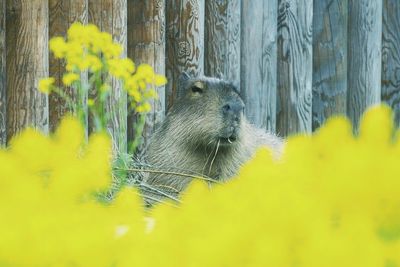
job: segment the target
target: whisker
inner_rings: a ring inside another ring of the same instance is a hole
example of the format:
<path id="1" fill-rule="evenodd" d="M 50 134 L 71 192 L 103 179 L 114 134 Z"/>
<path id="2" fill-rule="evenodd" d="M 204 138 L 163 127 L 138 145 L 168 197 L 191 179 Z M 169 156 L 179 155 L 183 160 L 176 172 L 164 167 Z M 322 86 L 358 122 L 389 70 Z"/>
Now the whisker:
<path id="1" fill-rule="evenodd" d="M 214 156 L 210 164 L 208 175 L 211 175 L 211 167 L 212 169 L 213 164 L 218 152 L 220 144 L 220 139 L 218 139 L 218 141 Z"/>
<path id="2" fill-rule="evenodd" d="M 205 163 L 202 170 L 202 174 L 206 173 L 205 172 L 205 169 L 213 152 L 214 150 L 213 148 L 210 152 L 210 154 L 208 155 Z M 207 146 L 205 148 L 206 154 L 207 152 L 207 150 L 206 150 L 209 144 L 210 145 L 213 141 L 214 140 L 210 140 L 207 144 Z"/>

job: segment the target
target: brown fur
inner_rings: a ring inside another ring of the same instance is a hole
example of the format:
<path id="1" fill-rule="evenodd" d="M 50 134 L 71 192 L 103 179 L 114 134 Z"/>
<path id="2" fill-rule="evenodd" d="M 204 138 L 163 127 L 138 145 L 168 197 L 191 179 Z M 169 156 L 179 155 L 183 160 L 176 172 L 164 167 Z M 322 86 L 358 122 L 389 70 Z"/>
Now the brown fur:
<path id="1" fill-rule="evenodd" d="M 219 181 L 224 181 L 236 175 L 240 167 L 244 163 L 250 159 L 259 147 L 266 146 L 270 148 L 276 157 L 280 155 L 282 148 L 282 140 L 274 135 L 257 128 L 248 123 L 243 114 L 244 104 L 233 85 L 218 79 L 205 77 L 194 79 L 184 74 L 181 79 L 179 97 L 177 101 L 170 110 L 163 123 L 154 134 L 145 155 L 146 161 L 153 169 L 206 176 Z M 163 174 L 150 174 L 143 179 L 148 184 L 169 194 L 177 195 L 184 190 L 193 178 Z M 237 112 L 223 112 L 223 108 L 227 103 L 238 110 Z M 227 140 L 228 136 L 230 139 L 237 138 L 231 145 Z M 232 114 L 238 119 L 233 119 Z"/>

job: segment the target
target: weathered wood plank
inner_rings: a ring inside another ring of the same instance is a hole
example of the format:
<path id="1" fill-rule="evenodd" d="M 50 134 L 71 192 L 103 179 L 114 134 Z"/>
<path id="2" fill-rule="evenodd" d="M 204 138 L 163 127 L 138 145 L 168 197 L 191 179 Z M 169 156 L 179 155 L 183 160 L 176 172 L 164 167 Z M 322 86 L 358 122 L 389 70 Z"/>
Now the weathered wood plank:
<path id="1" fill-rule="evenodd" d="M 397 126 L 400 126 L 400 2 L 397 0 L 384 0 L 383 21 L 382 59 L 382 100 L 386 102 L 394 110 L 395 116 L 395 121 Z"/>
<path id="2" fill-rule="evenodd" d="M 6 21 L 7 71 L 7 140 L 27 126 L 33 126 L 47 132 L 48 130 L 48 97 L 37 90 L 38 83 L 41 78 L 48 76 L 48 2 L 39 0 L 7 0 L 7 5 L 6 9 L 7 15 Z"/>
<path id="3" fill-rule="evenodd" d="M 376 103 L 380 102 L 381 96 L 381 51 L 382 29 L 382 1 L 370 0 L 359 0 L 357 1 L 349 1 L 349 21 L 348 44 L 348 85 L 347 108 L 347 112 L 354 126 L 355 131 L 358 128 L 360 117 L 367 107 Z"/>
<path id="4" fill-rule="evenodd" d="M 278 95 L 277 128 L 279 133 L 285 136 L 289 134 L 300 132 L 310 133 L 312 129 L 312 34 L 313 0 L 279 0 L 278 28 L 278 77 L 277 81 L 278 87 Z"/>
<path id="5" fill-rule="evenodd" d="M 102 31 L 106 31 L 112 34 L 114 40 L 123 46 L 123 57 L 127 57 L 127 0 L 104 0 L 100 1 L 94 0 L 89 0 L 89 22 L 96 24 Z M 122 152 L 127 150 L 127 97 L 126 93 L 123 89 L 121 82 L 115 79 L 112 79 L 111 84 L 111 91 L 106 106 L 107 113 L 111 115 L 111 122 L 108 126 L 108 129 L 113 138 L 114 148 L 115 148 Z"/>
<path id="6" fill-rule="evenodd" d="M 205 2 L 205 62 L 204 71 L 205 75 L 215 77 L 222 78 L 230 81 L 240 87 L 240 14 L 241 0 L 235 0 L 231 1 L 225 0 L 219 1 L 207 0 Z"/>
<path id="7" fill-rule="evenodd" d="M 122 82 L 112 78 L 112 88 L 108 103 L 107 104 L 107 110 L 111 115 L 111 124 L 109 128 L 120 152 L 127 151 L 127 96 L 126 92 L 123 88 Z M 123 46 L 123 57 L 127 57 L 127 0 L 112 0 L 112 9 L 111 7 L 112 15 L 112 22 L 108 31 L 112 32 L 114 40 Z"/>
<path id="8" fill-rule="evenodd" d="M 170 107 L 173 103 L 177 95 L 177 87 L 179 76 L 183 70 L 194 76 L 202 75 L 204 70 L 204 0 L 169 0 L 166 4 L 166 73 L 168 81 L 166 88 L 167 106 Z"/>
<path id="9" fill-rule="evenodd" d="M 260 127 L 276 133 L 277 117 L 276 113 L 277 109 L 277 32 L 278 10 L 278 1 L 275 0 L 264 1 L 263 29 L 262 66 L 262 82 L 263 86 L 260 97 L 262 99 L 260 103 L 261 111 L 260 116 Z"/>
<path id="10" fill-rule="evenodd" d="M 68 29 L 73 22 L 80 22 L 86 24 L 88 20 L 88 4 L 87 0 L 49 0 L 49 37 L 61 36 L 65 37 Z M 55 94 L 51 94 L 49 97 L 49 123 L 50 131 L 54 131 L 57 127 L 62 117 L 69 111 L 65 102 L 62 98 Z M 56 85 L 63 88 L 62 81 L 62 76 L 65 71 L 65 62 L 57 59 L 50 52 L 50 59 L 49 74 L 56 79 Z M 78 101 L 76 92 L 70 88 L 67 89 L 67 93 L 74 101 Z M 87 73 L 82 75 L 81 79 L 87 79 Z M 79 101 L 85 101 L 84 99 Z"/>
<path id="11" fill-rule="evenodd" d="M 128 56 L 134 61 L 137 66 L 143 63 L 150 64 L 154 69 L 156 73 L 165 75 L 165 0 L 152 0 L 146 1 L 136 0 L 128 1 Z M 165 106 L 165 87 L 157 88 L 158 99 L 152 101 L 152 110 L 146 116 L 146 120 L 142 134 L 143 141 L 138 148 L 137 152 L 141 152 L 147 144 L 150 137 L 156 127 L 164 118 L 166 109 Z M 128 121 L 128 142 L 135 140 L 135 125 L 138 119 L 135 114 L 129 114 Z"/>
<path id="12" fill-rule="evenodd" d="M 6 35 L 5 27 L 6 25 L 6 0 L 0 0 L 0 147 L 6 144 L 6 39 L 5 41 Z"/>
<path id="13" fill-rule="evenodd" d="M 314 1 L 313 14 L 313 89 L 312 102 L 313 130 L 319 128 L 330 116 L 339 114 L 346 115 L 347 79 L 347 33 L 348 11 L 348 0 L 320 0 Z"/>
<path id="14" fill-rule="evenodd" d="M 244 99 L 246 106 L 246 114 L 250 121 L 260 127 L 275 132 L 276 126 L 277 72 L 276 68 L 277 64 L 277 16 L 278 6 L 277 0 L 270 0 L 266 1 L 243 1 L 241 9 L 241 70 L 241 93 Z"/>
<path id="15" fill-rule="evenodd" d="M 88 22 L 95 25 L 101 30 L 103 30 L 103 22 L 102 15 L 103 13 L 107 14 L 107 10 L 103 10 L 102 4 L 103 0 L 88 0 Z M 90 113 L 88 115 L 88 134 L 91 134 L 94 130 L 95 132 L 95 124 L 94 119 Z M 88 98 L 93 99 L 97 97 L 96 89 L 90 88 L 88 94 Z"/>

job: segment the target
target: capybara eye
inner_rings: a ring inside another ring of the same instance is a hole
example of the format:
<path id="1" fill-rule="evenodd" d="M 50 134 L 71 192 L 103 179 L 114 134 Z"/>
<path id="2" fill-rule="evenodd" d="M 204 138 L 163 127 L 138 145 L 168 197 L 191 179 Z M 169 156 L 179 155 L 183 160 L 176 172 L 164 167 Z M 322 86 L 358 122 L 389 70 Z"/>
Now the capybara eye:
<path id="1" fill-rule="evenodd" d="M 203 89 L 198 87 L 194 85 L 192 88 L 192 92 L 195 93 L 199 93 L 199 94 L 203 93 Z"/>

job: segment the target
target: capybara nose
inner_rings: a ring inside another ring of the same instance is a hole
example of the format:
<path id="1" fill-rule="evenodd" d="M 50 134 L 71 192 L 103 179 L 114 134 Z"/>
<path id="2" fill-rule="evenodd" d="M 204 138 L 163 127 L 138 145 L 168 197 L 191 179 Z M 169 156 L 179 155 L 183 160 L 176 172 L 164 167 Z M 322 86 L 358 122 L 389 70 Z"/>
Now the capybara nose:
<path id="1" fill-rule="evenodd" d="M 224 116 L 233 118 L 234 120 L 238 122 L 240 119 L 241 114 L 244 108 L 244 104 L 239 101 L 229 101 L 223 105 L 222 109 Z"/>

